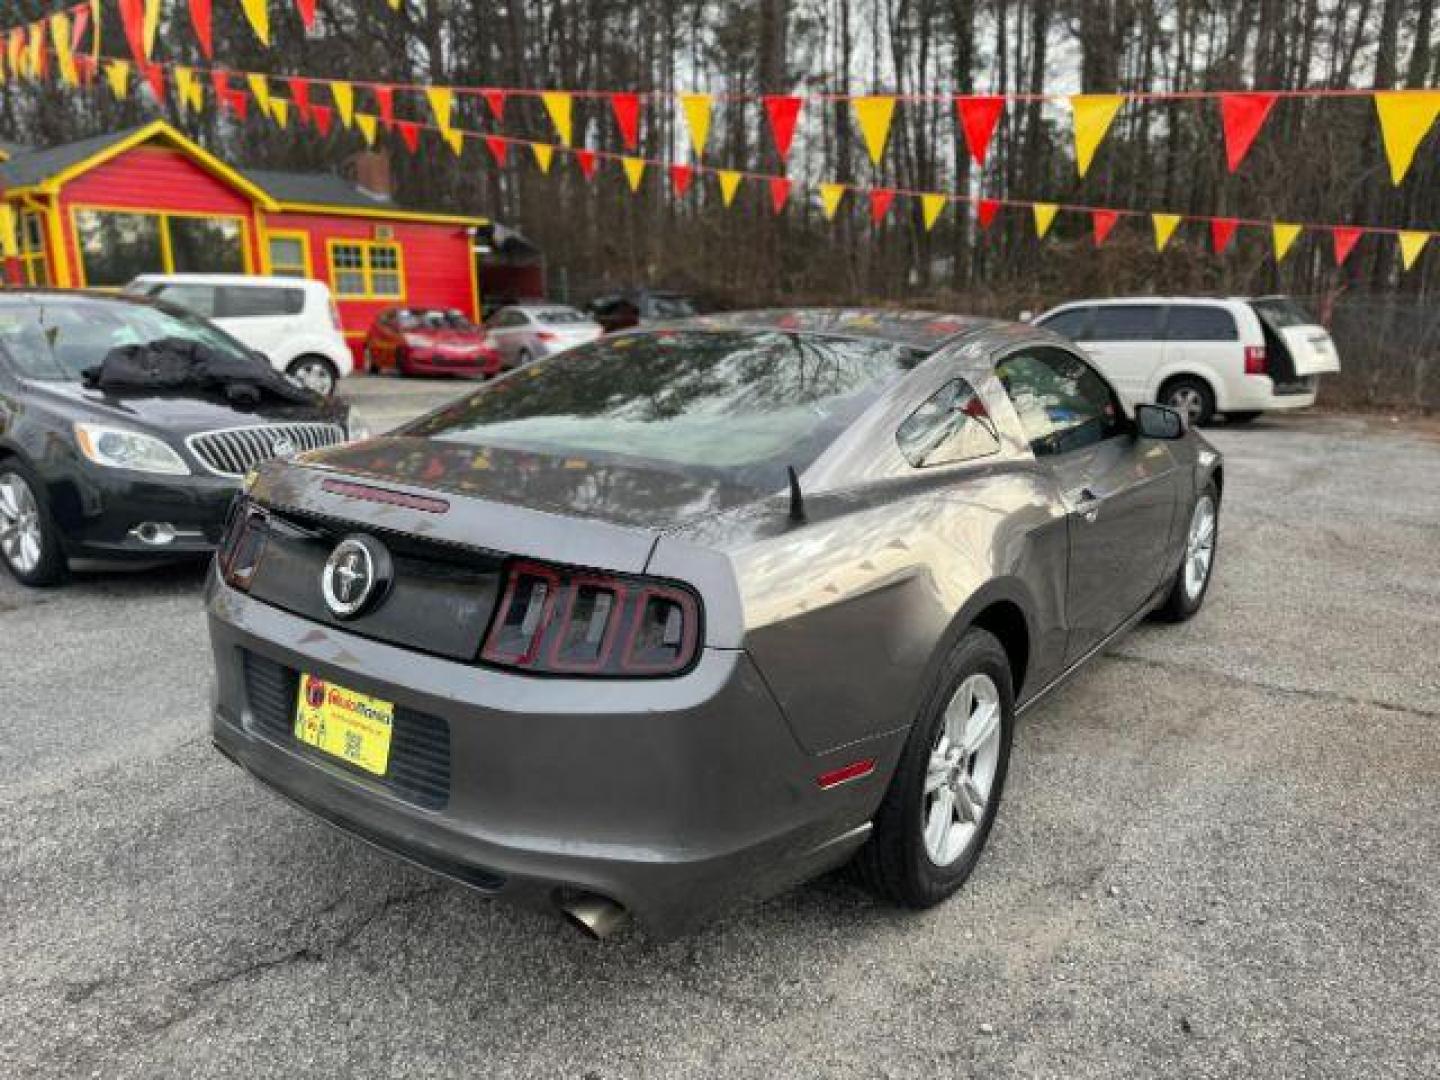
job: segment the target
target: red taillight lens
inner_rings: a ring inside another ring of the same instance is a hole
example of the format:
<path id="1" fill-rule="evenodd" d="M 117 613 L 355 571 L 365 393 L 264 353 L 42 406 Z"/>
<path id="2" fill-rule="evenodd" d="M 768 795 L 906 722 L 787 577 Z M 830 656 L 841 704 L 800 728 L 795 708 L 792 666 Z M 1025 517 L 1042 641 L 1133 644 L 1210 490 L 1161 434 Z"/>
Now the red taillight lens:
<path id="1" fill-rule="evenodd" d="M 541 330 L 537 332 L 536 336 L 538 340 L 549 343 L 558 340 L 558 336 L 555 332 Z"/>
<path id="2" fill-rule="evenodd" d="M 256 506 L 247 504 L 238 506 L 217 553 L 217 563 L 223 580 L 234 589 L 248 592 L 265 552 L 267 532 L 265 512 Z"/>
<path id="3" fill-rule="evenodd" d="M 541 674 L 623 677 L 675 675 L 687 669 L 696 657 L 700 640 L 700 605 L 694 594 L 682 586 L 636 578 L 599 574 L 524 561 L 509 565 L 500 601 L 480 655 L 485 662 Z"/>
<path id="4" fill-rule="evenodd" d="M 1247 346 L 1244 353 L 1245 369 L 1245 375 L 1263 375 L 1267 373 L 1268 367 L 1268 361 L 1267 350 L 1265 346 Z"/>

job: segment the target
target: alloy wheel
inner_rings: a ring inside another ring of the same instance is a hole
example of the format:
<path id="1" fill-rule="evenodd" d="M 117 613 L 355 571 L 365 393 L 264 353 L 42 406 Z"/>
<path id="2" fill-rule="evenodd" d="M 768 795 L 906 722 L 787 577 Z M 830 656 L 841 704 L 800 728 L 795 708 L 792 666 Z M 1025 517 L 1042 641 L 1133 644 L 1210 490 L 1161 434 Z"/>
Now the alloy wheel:
<path id="1" fill-rule="evenodd" d="M 977 835 L 994 788 L 1001 747 L 1002 706 L 996 682 L 982 672 L 965 678 L 949 702 L 927 765 L 923 798 L 923 838 L 927 856 L 937 867 L 951 866 L 963 855 Z"/>
<path id="2" fill-rule="evenodd" d="M 1187 539 L 1184 572 L 1184 585 L 1187 598 L 1193 602 L 1203 590 L 1208 579 L 1213 561 L 1216 529 L 1216 519 L 1214 503 L 1208 495 L 1204 495 L 1197 502 L 1193 512 Z"/>
<path id="3" fill-rule="evenodd" d="M 14 473 L 0 474 L 0 552 L 17 571 L 23 574 L 33 573 L 41 561 L 43 538 L 39 507 L 34 494 L 25 479 Z"/>
<path id="4" fill-rule="evenodd" d="M 334 380 L 324 365 L 317 362 L 308 362 L 295 369 L 293 378 L 298 384 L 323 396 L 328 397 L 334 389 Z"/>
<path id="5" fill-rule="evenodd" d="M 1201 393 L 1196 389 L 1190 386 L 1180 386 L 1171 392 L 1167 404 L 1172 408 L 1183 413 L 1192 427 L 1196 425 L 1204 410 L 1204 403 Z"/>

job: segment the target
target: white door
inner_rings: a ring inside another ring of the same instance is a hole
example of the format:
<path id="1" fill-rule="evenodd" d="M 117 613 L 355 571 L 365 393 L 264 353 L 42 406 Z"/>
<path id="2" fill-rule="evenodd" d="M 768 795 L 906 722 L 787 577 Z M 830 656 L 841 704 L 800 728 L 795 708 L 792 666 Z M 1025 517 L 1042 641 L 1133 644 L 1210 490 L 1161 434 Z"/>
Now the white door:
<path id="1" fill-rule="evenodd" d="M 1164 359 L 1162 316 L 1165 307 L 1159 303 L 1097 305 L 1079 344 L 1119 392 L 1126 405 L 1131 407 L 1138 402 L 1147 401 L 1152 378 Z"/>

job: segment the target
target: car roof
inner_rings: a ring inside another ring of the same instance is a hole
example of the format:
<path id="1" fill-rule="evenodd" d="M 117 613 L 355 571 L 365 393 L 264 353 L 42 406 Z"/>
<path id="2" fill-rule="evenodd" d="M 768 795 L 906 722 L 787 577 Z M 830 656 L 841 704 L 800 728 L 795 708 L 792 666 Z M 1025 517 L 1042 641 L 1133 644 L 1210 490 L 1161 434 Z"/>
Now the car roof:
<path id="1" fill-rule="evenodd" d="M 790 308 L 738 311 L 676 320 L 663 324 L 668 328 L 690 328 L 706 330 L 766 330 L 805 333 L 883 341 L 931 352 L 958 338 L 984 328 L 999 325 L 999 320 L 934 311 L 870 308 Z"/>
<path id="2" fill-rule="evenodd" d="M 1213 304 L 1218 305 L 1238 303 L 1242 304 L 1251 302 L 1253 298 L 1241 296 L 1171 295 L 1137 295 L 1130 296 L 1095 298 L 1082 298 L 1065 302 L 1048 309 L 1044 314 L 1078 306 L 1095 307 L 1134 304 L 1179 303 Z M 1265 297 L 1257 299 L 1278 299 L 1282 297 Z"/>

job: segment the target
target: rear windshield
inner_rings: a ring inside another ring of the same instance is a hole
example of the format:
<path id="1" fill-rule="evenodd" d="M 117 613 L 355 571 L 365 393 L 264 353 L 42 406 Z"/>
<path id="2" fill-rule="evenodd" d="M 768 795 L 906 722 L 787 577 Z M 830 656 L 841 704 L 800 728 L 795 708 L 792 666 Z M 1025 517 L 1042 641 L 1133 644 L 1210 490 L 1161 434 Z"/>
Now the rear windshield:
<path id="1" fill-rule="evenodd" d="M 1298 326 L 1317 325 L 1316 320 L 1295 300 L 1283 296 L 1252 301 L 1252 306 L 1273 329 L 1285 329 Z"/>
<path id="2" fill-rule="evenodd" d="M 167 339 L 195 342 L 223 354 L 259 363 L 243 346 L 211 324 L 179 309 L 95 298 L 29 297 L 21 301 L 0 301 L 0 349 L 21 378 L 62 382 L 78 382 L 86 368 L 98 367 L 112 348 L 147 344 Z"/>
<path id="3" fill-rule="evenodd" d="M 783 483 L 787 464 L 802 470 L 888 386 L 923 359 L 923 352 L 888 343 L 766 331 L 709 332 L 677 330 L 606 338 L 535 363 L 411 425 L 402 433 L 454 442 L 705 470 L 760 487 Z"/>
<path id="4" fill-rule="evenodd" d="M 589 316 L 575 309 L 563 308 L 544 309 L 536 314 L 537 320 L 542 323 L 553 325 L 580 324 L 587 324 L 592 321 Z"/>

